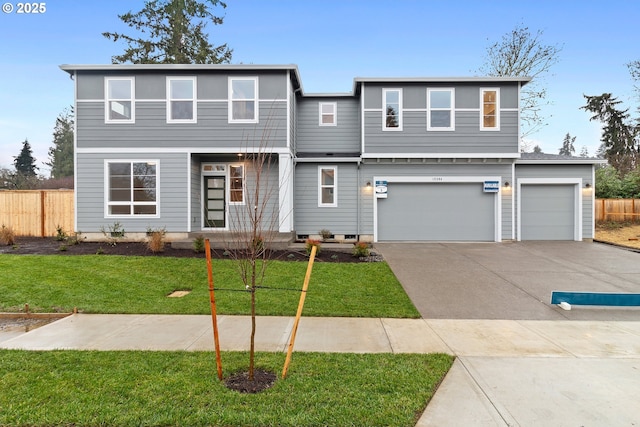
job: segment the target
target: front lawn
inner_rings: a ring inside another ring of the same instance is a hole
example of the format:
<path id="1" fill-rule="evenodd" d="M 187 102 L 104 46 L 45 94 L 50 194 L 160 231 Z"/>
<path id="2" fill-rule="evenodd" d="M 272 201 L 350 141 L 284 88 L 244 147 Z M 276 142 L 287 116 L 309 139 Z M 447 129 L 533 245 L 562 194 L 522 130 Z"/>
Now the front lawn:
<path id="1" fill-rule="evenodd" d="M 228 389 L 216 379 L 214 355 L 209 352 L 91 352 L 69 351 L 33 352 L 0 350 L 0 426 L 61 426 L 80 425 L 135 426 L 145 425 L 206 426 L 413 426 L 451 365 L 454 357 L 446 355 L 296 353 L 286 380 L 277 380 L 272 388 L 257 394 L 241 394 Z M 258 368 L 280 373 L 285 356 L 280 353 L 257 353 Z M 223 364 L 226 374 L 246 369 L 247 353 L 223 353 Z"/>
<path id="2" fill-rule="evenodd" d="M 204 259 L 192 258 L 148 257 L 100 255 L 72 256 L 42 255 L 17 255 L 1 254 L 0 259 L 0 311 L 21 311 L 27 302 L 32 311 L 47 312 L 54 311 L 71 312 L 75 306 L 84 313 L 170 314 L 210 314 L 206 264 Z M 318 263 L 314 265 L 304 309 L 304 316 L 373 317 L 419 318 L 419 314 L 386 263 Z M 265 284 L 268 289 L 260 289 L 257 294 L 257 315 L 295 316 L 307 262 L 285 261 L 272 261 L 268 267 Z M 229 260 L 212 260 L 218 314 L 249 315 L 249 296 L 240 280 L 236 262 Z M 166 297 L 175 290 L 191 290 L 189 294 L 180 298 Z"/>

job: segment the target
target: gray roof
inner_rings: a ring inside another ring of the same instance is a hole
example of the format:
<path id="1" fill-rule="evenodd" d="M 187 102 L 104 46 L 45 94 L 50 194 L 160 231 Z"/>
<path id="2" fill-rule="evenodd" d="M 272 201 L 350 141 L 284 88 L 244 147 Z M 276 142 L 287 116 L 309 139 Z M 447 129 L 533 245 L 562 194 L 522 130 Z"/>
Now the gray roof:
<path id="1" fill-rule="evenodd" d="M 537 153 L 521 153 L 521 157 L 515 163 L 545 164 L 555 163 L 558 164 L 605 164 L 608 162 L 604 159 L 589 157 L 582 157 L 561 155 L 557 154 Z"/>

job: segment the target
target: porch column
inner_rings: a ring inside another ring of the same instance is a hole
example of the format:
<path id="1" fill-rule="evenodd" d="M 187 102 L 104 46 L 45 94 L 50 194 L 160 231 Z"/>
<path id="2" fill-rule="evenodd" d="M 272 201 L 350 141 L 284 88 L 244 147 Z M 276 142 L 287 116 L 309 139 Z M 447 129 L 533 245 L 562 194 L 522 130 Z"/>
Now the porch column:
<path id="1" fill-rule="evenodd" d="M 291 154 L 279 154 L 279 224 L 279 232 L 284 233 L 290 233 L 293 229 L 293 196 L 294 192 L 293 185 L 293 160 Z"/>

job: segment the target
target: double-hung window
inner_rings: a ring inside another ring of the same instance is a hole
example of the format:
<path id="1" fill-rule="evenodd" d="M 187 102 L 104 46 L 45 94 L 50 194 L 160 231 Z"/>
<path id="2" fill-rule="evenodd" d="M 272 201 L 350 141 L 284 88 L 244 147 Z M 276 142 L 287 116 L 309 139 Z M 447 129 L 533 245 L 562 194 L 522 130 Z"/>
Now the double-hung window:
<path id="1" fill-rule="evenodd" d="M 337 166 L 320 166 L 318 169 L 318 207 L 337 207 Z"/>
<path id="2" fill-rule="evenodd" d="M 247 78 L 229 78 L 229 114 L 228 121 L 238 123 L 258 123 L 258 103 L 257 99 L 258 89 L 258 82 L 257 77 L 251 77 Z"/>
<path id="3" fill-rule="evenodd" d="M 481 91 L 481 95 L 480 130 L 486 130 L 490 131 L 495 130 L 495 131 L 500 130 L 499 99 L 499 88 L 483 88 Z"/>
<path id="4" fill-rule="evenodd" d="M 195 123 L 197 119 L 196 88 L 196 77 L 167 77 L 167 123 Z"/>
<path id="5" fill-rule="evenodd" d="M 158 182 L 157 178 L 158 166 L 158 161 L 106 161 L 106 216 L 118 216 L 157 215 L 158 209 Z"/>
<path id="6" fill-rule="evenodd" d="M 383 89 L 383 130 L 390 131 L 402 131 L 402 89 Z"/>
<path id="7" fill-rule="evenodd" d="M 319 102 L 319 126 L 337 126 L 337 103 L 333 102 Z"/>
<path id="8" fill-rule="evenodd" d="M 436 131 L 451 131 L 455 130 L 454 97 L 454 88 L 443 88 L 433 89 L 429 88 L 427 91 L 427 130 Z"/>
<path id="9" fill-rule="evenodd" d="M 118 78 L 106 78 L 105 81 L 105 123 L 134 123 L 135 119 L 134 82 L 134 77 L 120 77 Z"/>

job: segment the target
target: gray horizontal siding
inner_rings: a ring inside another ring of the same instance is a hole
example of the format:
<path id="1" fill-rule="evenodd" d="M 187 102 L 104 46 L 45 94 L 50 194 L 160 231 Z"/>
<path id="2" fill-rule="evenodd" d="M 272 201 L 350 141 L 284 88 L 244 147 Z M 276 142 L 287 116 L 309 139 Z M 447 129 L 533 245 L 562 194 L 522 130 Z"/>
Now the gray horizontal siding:
<path id="1" fill-rule="evenodd" d="M 294 221 L 297 234 L 316 234 L 323 229 L 327 229 L 334 234 L 357 234 L 357 196 L 362 186 L 358 186 L 357 179 L 357 168 L 355 164 L 337 164 L 338 183 L 337 187 L 338 207 L 318 207 L 318 164 L 297 164 L 295 168 L 295 176 Z"/>
<path id="2" fill-rule="evenodd" d="M 592 165 L 516 165 L 515 171 L 516 179 L 523 178 L 580 178 L 585 182 L 590 182 L 593 186 L 592 179 Z M 593 188 L 587 192 L 582 190 L 582 216 L 583 220 L 582 227 L 583 239 L 589 239 L 594 237 L 593 221 L 594 215 L 593 208 L 594 194 L 595 192 Z"/>
<path id="3" fill-rule="evenodd" d="M 360 113 L 358 100 L 353 98 L 344 99 L 326 98 L 312 98 L 308 99 L 301 99 L 298 104 L 297 129 L 297 148 L 298 152 L 321 153 L 352 153 L 360 151 Z M 337 126 L 319 126 L 319 102 L 337 102 Z"/>
<path id="4" fill-rule="evenodd" d="M 455 107 L 468 109 L 471 108 L 480 109 L 480 88 L 500 88 L 500 107 L 503 109 L 514 109 L 518 108 L 518 87 L 516 83 L 510 84 L 492 84 L 488 82 L 482 85 L 471 83 L 449 83 L 392 84 L 394 83 L 382 84 L 366 83 L 364 86 L 363 95 L 365 99 L 365 109 L 382 109 L 382 88 L 402 89 L 403 95 L 403 109 L 426 108 L 427 88 L 455 88 Z"/>
<path id="5" fill-rule="evenodd" d="M 197 123 L 166 123 L 166 103 L 162 101 L 136 103 L 135 124 L 106 124 L 104 118 L 104 102 L 84 102 L 77 105 L 77 148 L 128 148 L 132 147 L 163 148 L 200 147 L 209 149 L 222 148 L 242 148 L 258 145 L 263 138 L 268 148 L 286 147 L 286 102 L 261 102 L 259 114 L 260 124 L 246 124 L 228 123 L 228 102 L 199 102 L 197 108 Z"/>
<path id="6" fill-rule="evenodd" d="M 187 156 L 183 154 L 149 153 L 145 154 L 125 155 L 86 154 L 78 153 L 76 170 L 77 182 L 76 188 L 77 198 L 77 226 L 79 232 L 100 232 L 102 228 L 107 229 L 116 222 L 120 222 L 126 231 L 135 232 L 145 232 L 148 227 L 155 228 L 161 228 L 165 227 L 168 232 L 186 232 L 188 221 L 187 211 L 188 201 L 187 193 L 189 168 Z M 140 217 L 122 218 L 105 218 L 105 159 L 114 160 L 159 160 L 159 170 L 158 183 L 160 191 L 159 196 L 159 218 Z"/>
<path id="7" fill-rule="evenodd" d="M 205 75 L 187 71 L 181 73 L 172 71 L 171 73 L 161 72 L 111 72 L 107 75 L 97 72 L 80 72 L 77 77 L 77 99 L 82 100 L 104 99 L 104 77 L 135 77 L 135 98 L 145 100 L 166 99 L 166 77 L 196 77 L 197 95 L 198 99 L 228 99 L 228 80 L 229 74 L 222 72 L 209 72 Z M 285 99 L 287 95 L 287 88 L 288 80 L 285 70 L 280 72 L 234 73 L 231 77 L 258 77 L 259 98 L 264 100 Z"/>
<path id="8" fill-rule="evenodd" d="M 365 152 L 369 154 L 400 153 L 518 153 L 518 126 L 517 111 L 501 111 L 501 130 L 493 132 L 480 131 L 480 121 L 479 112 L 473 111 L 455 111 L 455 131 L 427 131 L 427 111 L 403 111 L 403 131 L 382 131 L 382 111 L 366 111 L 365 116 Z"/>

